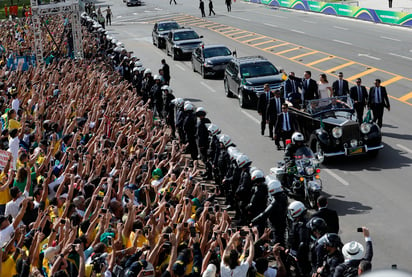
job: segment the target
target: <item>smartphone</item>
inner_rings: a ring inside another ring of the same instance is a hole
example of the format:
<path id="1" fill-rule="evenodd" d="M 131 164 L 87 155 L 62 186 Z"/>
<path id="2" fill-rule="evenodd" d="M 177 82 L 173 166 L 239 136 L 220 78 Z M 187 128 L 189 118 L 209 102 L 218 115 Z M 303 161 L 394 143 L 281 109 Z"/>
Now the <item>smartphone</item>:
<path id="1" fill-rule="evenodd" d="M 185 221 L 183 225 L 186 229 L 188 227 L 188 223 L 186 222 Z"/>
<path id="2" fill-rule="evenodd" d="M 165 233 L 164 235 L 163 233 L 163 238 L 165 239 L 169 239 L 169 234 Z"/>
<path id="3" fill-rule="evenodd" d="M 106 208 L 102 208 L 101 211 L 103 214 L 107 213 L 107 209 Z"/>
<path id="4" fill-rule="evenodd" d="M 232 234 L 232 229 L 228 228 L 230 229 L 227 229 L 227 233 L 230 237 Z"/>
<path id="5" fill-rule="evenodd" d="M 189 203 L 189 199 L 187 197 L 185 200 L 185 204 L 188 204 Z"/>
<path id="6" fill-rule="evenodd" d="M 66 220 L 65 219 L 61 219 L 60 223 L 61 222 L 63 224 L 67 223 L 66 222 Z"/>
<path id="7" fill-rule="evenodd" d="M 190 232 L 190 236 L 192 237 L 196 237 L 196 228 L 193 226 L 192 226 L 189 228 Z"/>
<path id="8" fill-rule="evenodd" d="M 357 230 L 357 232 L 363 232 L 363 228 L 362 227 L 358 227 Z"/>
<path id="9" fill-rule="evenodd" d="M 113 237 L 109 236 L 108 235 L 107 240 L 108 247 L 112 247 L 112 238 Z"/>
<path id="10" fill-rule="evenodd" d="M 240 230 L 240 236 L 245 237 L 249 234 L 249 232 L 244 230 Z"/>

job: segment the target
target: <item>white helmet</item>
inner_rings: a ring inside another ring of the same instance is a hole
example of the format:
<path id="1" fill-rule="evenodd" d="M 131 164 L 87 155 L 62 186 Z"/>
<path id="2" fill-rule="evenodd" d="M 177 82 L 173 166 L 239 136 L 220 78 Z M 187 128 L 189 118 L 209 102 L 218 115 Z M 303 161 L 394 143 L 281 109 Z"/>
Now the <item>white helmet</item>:
<path id="1" fill-rule="evenodd" d="M 139 68 L 138 67 L 134 67 L 133 70 L 133 72 L 135 72 L 139 71 Z"/>
<path id="2" fill-rule="evenodd" d="M 230 146 L 227 151 L 229 155 L 230 161 L 236 160 L 238 156 L 242 154 L 236 147 L 232 146 Z"/>
<path id="3" fill-rule="evenodd" d="M 119 41 L 120 42 L 118 42 L 115 44 L 119 47 L 124 47 L 124 44 L 123 43 Z"/>
<path id="4" fill-rule="evenodd" d="M 302 202 L 298 201 L 293 201 L 288 207 L 288 217 L 292 219 L 298 218 L 300 216 L 306 212 L 306 208 Z"/>
<path id="5" fill-rule="evenodd" d="M 273 195 L 280 192 L 283 192 L 283 189 L 281 184 L 280 181 L 276 180 L 277 179 L 272 179 L 268 184 L 268 190 L 269 194 Z"/>
<path id="6" fill-rule="evenodd" d="M 202 107 L 198 107 L 196 110 L 196 115 L 199 116 L 205 116 L 207 114 L 206 110 Z"/>
<path id="7" fill-rule="evenodd" d="M 236 160 L 237 164 L 239 168 L 243 168 L 251 164 L 251 162 L 248 157 L 247 155 L 243 154 L 241 155 L 239 155 Z"/>
<path id="8" fill-rule="evenodd" d="M 106 40 L 110 41 L 114 38 L 112 36 L 108 35 L 106 36 Z"/>
<path id="9" fill-rule="evenodd" d="M 140 61 L 135 61 L 135 67 L 142 67 L 143 65 L 144 64 Z"/>
<path id="10" fill-rule="evenodd" d="M 208 129 L 208 130 L 212 136 L 215 135 L 219 134 L 221 132 L 220 128 L 216 125 L 212 123 L 207 123 L 206 126 Z"/>
<path id="11" fill-rule="evenodd" d="M 143 67 L 139 67 L 139 73 L 141 73 L 145 71 L 146 69 Z"/>
<path id="12" fill-rule="evenodd" d="M 265 176 L 263 171 L 259 169 L 254 170 L 251 174 L 251 181 L 254 182 L 260 182 L 265 180 Z"/>
<path id="13" fill-rule="evenodd" d="M 172 100 L 171 103 L 175 105 L 177 108 L 181 108 L 183 106 L 184 102 L 183 98 L 176 98 Z"/>
<path id="14" fill-rule="evenodd" d="M 114 50 L 115 52 L 120 53 L 121 52 L 121 48 L 119 47 L 115 47 Z"/>
<path id="15" fill-rule="evenodd" d="M 153 73 L 152 72 L 151 69 L 147 68 L 146 68 L 144 72 L 144 75 L 149 74 Z"/>
<path id="16" fill-rule="evenodd" d="M 231 145 L 232 144 L 232 140 L 231 139 L 228 135 L 224 134 L 220 136 L 219 141 L 220 142 L 225 146 L 223 147 L 227 147 Z"/>
<path id="17" fill-rule="evenodd" d="M 161 80 L 161 79 L 160 75 L 154 75 L 153 79 L 156 80 Z"/>
<path id="18" fill-rule="evenodd" d="M 189 103 L 186 103 L 184 106 L 184 111 L 193 111 L 194 109 L 194 108 L 193 104 Z"/>
<path id="19" fill-rule="evenodd" d="M 111 40 L 111 43 L 115 44 L 116 46 L 118 41 L 117 40 L 117 39 L 112 38 L 114 39 Z"/>
<path id="20" fill-rule="evenodd" d="M 168 93 L 172 93 L 173 90 L 167 85 L 163 85 L 161 88 L 161 90 L 166 91 L 168 91 Z"/>
<path id="21" fill-rule="evenodd" d="M 249 173 L 252 174 L 254 171 L 260 169 L 258 167 L 252 166 L 254 167 L 250 167 Z"/>
<path id="22" fill-rule="evenodd" d="M 304 142 L 305 139 L 304 138 L 303 134 L 299 132 L 294 132 L 292 136 L 292 143 L 296 144 L 294 143 L 298 142 Z"/>
<path id="23" fill-rule="evenodd" d="M 185 102 L 184 100 L 184 105 L 188 104 L 192 104 L 192 102 L 188 100 L 186 100 Z"/>

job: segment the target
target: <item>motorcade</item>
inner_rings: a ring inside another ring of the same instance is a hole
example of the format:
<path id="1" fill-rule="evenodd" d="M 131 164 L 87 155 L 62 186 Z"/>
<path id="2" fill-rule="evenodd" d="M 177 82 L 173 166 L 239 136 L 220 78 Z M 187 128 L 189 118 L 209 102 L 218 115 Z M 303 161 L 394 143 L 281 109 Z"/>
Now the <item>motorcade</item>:
<path id="1" fill-rule="evenodd" d="M 264 84 L 268 83 L 271 90 L 283 90 L 285 75 L 268 60 L 261 56 L 249 56 L 245 57 L 233 58 L 226 67 L 224 78 L 224 87 L 226 96 L 230 97 L 234 96 L 238 97 L 240 106 L 243 108 L 256 108 L 258 98 L 264 91 Z"/>
<path id="2" fill-rule="evenodd" d="M 232 52 L 229 48 L 223 45 L 206 45 L 202 44 L 193 51 L 191 60 L 192 66 L 194 72 L 199 72 L 203 78 L 210 76 L 223 75 L 227 65 L 233 58 L 236 52 Z"/>

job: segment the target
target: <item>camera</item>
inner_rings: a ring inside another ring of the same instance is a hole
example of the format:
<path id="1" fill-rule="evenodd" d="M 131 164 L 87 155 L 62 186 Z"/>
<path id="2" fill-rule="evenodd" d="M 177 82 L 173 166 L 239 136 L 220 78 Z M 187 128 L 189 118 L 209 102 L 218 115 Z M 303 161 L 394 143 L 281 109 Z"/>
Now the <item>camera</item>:
<path id="1" fill-rule="evenodd" d="M 102 253 L 104 254 L 98 254 L 94 255 L 91 264 L 92 264 L 92 268 L 93 272 L 100 273 L 105 265 L 107 268 L 107 260 L 106 262 L 107 253 Z"/>
<path id="2" fill-rule="evenodd" d="M 240 236 L 242 237 L 246 237 L 249 233 L 249 232 L 244 230 L 240 230 Z"/>

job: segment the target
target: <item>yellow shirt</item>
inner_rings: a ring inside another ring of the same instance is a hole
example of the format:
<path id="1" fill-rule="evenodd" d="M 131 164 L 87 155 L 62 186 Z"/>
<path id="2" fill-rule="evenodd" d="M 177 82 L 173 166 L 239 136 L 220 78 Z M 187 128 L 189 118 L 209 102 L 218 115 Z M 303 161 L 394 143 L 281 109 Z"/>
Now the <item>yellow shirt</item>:
<path id="1" fill-rule="evenodd" d="M 11 197 L 9 192 L 9 188 L 7 188 L 3 191 L 0 191 L 0 205 L 4 205 L 11 200 Z M 5 173 L 3 172 L 1 172 L 0 175 L 0 180 L 3 180 L 4 177 L 7 177 Z M 0 184 L 3 185 L 5 184 Z"/>
<path id="2" fill-rule="evenodd" d="M 17 275 L 16 266 L 16 262 L 12 257 L 10 254 L 6 261 L 2 262 L 2 269 L 1 276 L 4 277 L 12 277 L 15 275 Z"/>
<path id="3" fill-rule="evenodd" d="M 18 121 L 14 119 L 10 119 L 9 121 L 8 128 L 10 130 L 14 129 L 18 129 L 22 126 L 21 125 Z"/>

